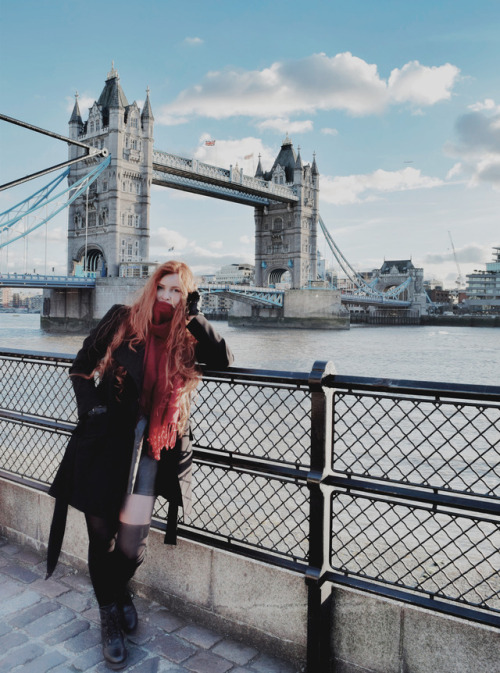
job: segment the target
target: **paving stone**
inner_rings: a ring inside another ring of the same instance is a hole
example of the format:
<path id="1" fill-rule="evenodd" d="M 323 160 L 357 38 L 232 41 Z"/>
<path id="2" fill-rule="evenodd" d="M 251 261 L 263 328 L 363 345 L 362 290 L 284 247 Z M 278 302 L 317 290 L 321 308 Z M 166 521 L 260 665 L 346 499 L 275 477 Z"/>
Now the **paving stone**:
<path id="1" fill-rule="evenodd" d="M 87 620 L 79 619 L 74 619 L 73 621 L 60 627 L 47 636 L 44 640 L 49 645 L 54 645 L 62 643 L 78 635 L 83 632 L 88 630 L 90 626 Z"/>
<path id="2" fill-rule="evenodd" d="M 35 590 L 48 597 L 58 597 L 64 593 L 68 593 L 71 591 L 70 588 L 51 578 L 47 580 L 43 578 L 39 578 L 33 583 L 32 588 Z"/>
<path id="3" fill-rule="evenodd" d="M 4 622 L 0 621 L 0 637 L 1 637 L 7 633 L 11 632 L 12 629 Z"/>
<path id="4" fill-rule="evenodd" d="M 39 579 L 39 575 L 35 573 L 27 568 L 21 565 L 12 564 L 6 566 L 2 568 L 2 572 L 6 574 L 15 579 L 27 584 L 31 583 Z"/>
<path id="5" fill-rule="evenodd" d="M 19 552 L 16 556 L 16 560 L 29 565 L 33 568 L 41 563 L 43 559 L 41 554 L 38 553 L 34 550 L 27 547 L 22 547 Z"/>
<path id="6" fill-rule="evenodd" d="M 8 556 L 13 556 L 19 553 L 21 548 L 17 545 L 12 543 L 8 543 L 2 546 L 2 554 L 4 554 Z"/>
<path id="7" fill-rule="evenodd" d="M 127 634 L 127 639 L 134 643 L 138 645 L 143 645 L 149 641 L 163 634 L 163 632 L 156 627 L 150 624 L 140 621 L 136 632 L 132 634 Z"/>
<path id="8" fill-rule="evenodd" d="M 42 647 L 35 643 L 26 643 L 26 644 L 16 649 L 0 660 L 0 670 L 2 673 L 6 673 L 15 667 L 22 666 L 30 662 L 37 657 L 41 656 L 44 652 Z"/>
<path id="9" fill-rule="evenodd" d="M 59 607 L 58 609 L 43 617 L 31 623 L 24 628 L 27 634 L 33 637 L 38 637 L 48 633 L 58 627 L 75 619 L 75 614 L 66 607 Z"/>
<path id="10" fill-rule="evenodd" d="M 41 596 L 34 591 L 28 590 L 16 594 L 7 600 L 0 603 L 0 618 L 7 615 L 15 613 L 37 603 L 41 600 Z"/>
<path id="11" fill-rule="evenodd" d="M 205 649 L 209 649 L 223 638 L 222 636 L 202 627 L 195 625 L 188 625 L 177 631 L 176 635 L 190 642 L 196 646 L 202 647 Z"/>
<path id="12" fill-rule="evenodd" d="M 56 580 L 64 578 L 70 575 L 74 575 L 77 571 L 72 567 L 66 564 L 59 562 L 50 578 L 51 579 Z M 42 575 L 46 575 L 46 563 L 43 563 L 43 570 Z"/>
<path id="13" fill-rule="evenodd" d="M 245 665 L 255 657 L 259 652 L 255 649 L 233 640 L 225 639 L 214 647 L 212 651 L 226 659 L 240 665 Z"/>
<path id="14" fill-rule="evenodd" d="M 21 673 L 46 673 L 53 670 L 55 666 L 57 666 L 67 660 L 62 654 L 56 651 L 52 651 L 45 654 L 24 665 Z"/>
<path id="15" fill-rule="evenodd" d="M 150 623 L 167 632 L 170 633 L 186 625 L 186 622 L 165 608 L 161 608 L 149 616 Z"/>
<path id="16" fill-rule="evenodd" d="M 43 616 L 48 614 L 58 608 L 57 603 L 50 601 L 40 601 L 40 602 L 32 606 L 20 613 L 16 615 L 8 621 L 11 625 L 19 628 L 23 628 L 27 625 Z"/>
<path id="17" fill-rule="evenodd" d="M 69 574 L 60 579 L 64 584 L 74 589 L 81 591 L 87 591 L 92 589 L 92 587 L 89 576 L 81 573 L 77 572 L 75 573 Z"/>
<path id="18" fill-rule="evenodd" d="M 101 635 L 100 630 L 94 627 L 80 633 L 74 637 L 64 642 L 64 647 L 68 650 L 74 652 L 82 652 L 91 648 L 101 642 Z"/>
<path id="19" fill-rule="evenodd" d="M 17 647 L 28 641 L 28 638 L 25 633 L 13 631 L 15 632 L 9 632 L 0 637 L 0 650 L 3 654 L 9 651 L 9 650 Z"/>
<path id="20" fill-rule="evenodd" d="M 78 591 L 68 589 L 66 593 L 62 594 L 57 597 L 58 602 L 81 614 L 90 609 L 94 600 L 92 595 L 88 594 L 83 594 Z"/>
<path id="21" fill-rule="evenodd" d="M 194 647 L 188 645 L 174 636 L 164 634 L 153 640 L 150 645 L 151 651 L 167 658 L 167 659 L 176 663 L 181 663 L 197 652 Z"/>
<path id="22" fill-rule="evenodd" d="M 299 673 L 299 670 L 291 664 L 280 659 L 276 659 L 262 653 L 255 661 L 252 661 L 251 670 L 257 673 Z"/>
<path id="23" fill-rule="evenodd" d="M 1 584 L 0 585 L 0 603 L 1 603 L 9 599 L 14 595 L 20 593 L 24 591 L 25 587 L 16 582 L 13 581 L 11 577 L 4 576 L 7 578 L 7 581 Z"/>
<path id="24" fill-rule="evenodd" d="M 127 673 L 187 673 L 187 669 L 173 662 L 171 662 L 159 657 L 150 657 L 132 668 L 127 668 Z"/>
<path id="25" fill-rule="evenodd" d="M 83 653 L 72 660 L 72 666 L 75 670 L 80 671 L 85 671 L 103 661 L 102 647 L 100 643 L 99 645 L 87 650 Z"/>
<path id="26" fill-rule="evenodd" d="M 233 667 L 232 663 L 208 651 L 201 651 L 184 664 L 188 671 L 192 671 L 194 673 L 225 673 Z"/>
<path id="27" fill-rule="evenodd" d="M 136 666 L 130 669 L 130 673 L 158 673 L 159 668 L 159 664 L 161 659 L 157 656 L 150 658 L 146 659 L 141 662 Z"/>
<path id="28" fill-rule="evenodd" d="M 89 609 L 81 613 L 82 617 L 87 620 L 100 625 L 100 617 L 99 608 L 96 602 L 92 600 Z"/>

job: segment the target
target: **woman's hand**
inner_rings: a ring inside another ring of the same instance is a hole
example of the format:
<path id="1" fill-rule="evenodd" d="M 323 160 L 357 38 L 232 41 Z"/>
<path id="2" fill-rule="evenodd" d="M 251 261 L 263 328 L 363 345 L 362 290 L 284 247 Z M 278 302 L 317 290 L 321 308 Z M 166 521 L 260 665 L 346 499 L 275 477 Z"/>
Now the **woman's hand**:
<path id="1" fill-rule="evenodd" d="M 186 317 L 189 323 L 192 318 L 200 313 L 198 306 L 200 299 L 200 294 L 196 291 L 189 293 L 186 300 Z"/>

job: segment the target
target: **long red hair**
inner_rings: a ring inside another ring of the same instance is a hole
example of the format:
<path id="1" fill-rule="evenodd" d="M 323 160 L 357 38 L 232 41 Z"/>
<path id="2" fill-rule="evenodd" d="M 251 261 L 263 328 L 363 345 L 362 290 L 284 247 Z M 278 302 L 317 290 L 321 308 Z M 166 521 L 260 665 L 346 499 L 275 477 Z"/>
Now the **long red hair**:
<path id="1" fill-rule="evenodd" d="M 195 348 L 196 340 L 186 328 L 186 300 L 189 293 L 196 290 L 195 279 L 189 267 L 183 262 L 172 260 L 160 265 L 149 279 L 123 319 L 105 353 L 92 375 L 97 372 L 101 378 L 109 370 L 114 369 L 120 387 L 122 386 L 125 372 L 114 366 L 113 353 L 125 340 L 133 351 L 137 345 L 145 343 L 153 318 L 153 307 L 156 300 L 158 284 L 167 275 L 178 274 L 182 296 L 175 308 L 169 335 L 165 343 L 166 353 L 167 381 L 171 382 L 176 374 L 180 376 L 183 382 L 180 398 L 180 416 L 177 430 L 181 432 L 185 429 L 189 416 L 191 397 L 201 378 L 200 374 L 195 365 Z"/>

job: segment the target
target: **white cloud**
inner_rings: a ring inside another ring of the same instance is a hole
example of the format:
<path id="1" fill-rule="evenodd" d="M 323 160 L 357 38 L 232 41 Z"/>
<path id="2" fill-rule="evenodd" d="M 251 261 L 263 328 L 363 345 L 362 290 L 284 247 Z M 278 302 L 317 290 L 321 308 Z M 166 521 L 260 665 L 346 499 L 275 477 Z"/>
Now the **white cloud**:
<path id="1" fill-rule="evenodd" d="M 242 244 L 248 245 L 252 244 L 255 242 L 255 238 L 254 236 L 242 235 L 239 239 Z"/>
<path id="2" fill-rule="evenodd" d="M 427 67 L 422 65 L 417 61 L 411 61 L 399 69 L 394 69 L 391 73 L 388 83 L 390 99 L 395 102 L 408 103 L 418 106 L 428 106 L 433 105 L 443 100 L 448 100 L 451 96 L 451 92 L 460 72 L 458 68 L 448 63 L 442 66 Z"/>
<path id="3" fill-rule="evenodd" d="M 87 117 L 88 109 L 91 108 L 95 101 L 97 100 L 95 96 L 93 96 L 86 94 L 78 94 L 78 103 L 82 117 Z M 75 102 L 75 97 L 66 96 L 66 108 L 70 115 L 74 108 Z"/>
<path id="4" fill-rule="evenodd" d="M 223 241 L 214 241 L 209 244 L 209 247 L 215 250 L 220 249 L 222 249 L 223 245 Z"/>
<path id="5" fill-rule="evenodd" d="M 487 183 L 492 185 L 495 189 L 500 190 L 500 110 L 491 99 L 486 99 L 485 104 L 476 104 L 475 111 L 462 115 L 456 122 L 456 131 L 459 142 L 447 144 L 446 149 L 450 155 L 459 159 L 461 174 L 469 178 L 469 186 L 474 186 L 480 183 Z"/>
<path id="6" fill-rule="evenodd" d="M 472 243 L 455 249 L 455 252 L 458 262 L 466 264 L 471 263 L 480 265 L 485 263 L 491 257 L 491 248 L 487 246 Z M 440 265 L 446 262 L 455 262 L 455 256 L 452 250 L 442 253 L 428 253 L 422 257 L 423 263 Z"/>
<path id="7" fill-rule="evenodd" d="M 207 163 L 223 167 L 235 166 L 237 164 L 246 172 L 250 169 L 249 160 L 244 158 L 252 154 L 252 168 L 254 161 L 256 166 L 260 154 L 263 166 L 272 166 L 276 155 L 276 151 L 263 144 L 261 138 L 251 137 L 246 137 L 241 139 L 231 140 L 225 140 L 215 139 L 215 145 L 211 146 L 205 145 L 205 141 L 214 139 L 209 133 L 203 133 L 200 138 L 200 146 L 194 151 L 194 158 Z"/>
<path id="8" fill-rule="evenodd" d="M 495 103 L 493 99 L 487 98 L 482 102 L 478 102 L 469 106 L 467 107 L 473 111 L 494 110 L 496 107 Z"/>
<path id="9" fill-rule="evenodd" d="M 387 171 L 379 169 L 370 174 L 331 177 L 321 176 L 321 199 L 328 203 L 336 205 L 358 203 L 376 198 L 382 193 L 387 193 L 426 188 L 432 188 L 444 184 L 442 180 L 423 175 L 419 169 L 407 167 L 398 171 Z"/>
<path id="10" fill-rule="evenodd" d="M 183 42 L 191 46 L 196 46 L 200 45 L 204 43 L 204 40 L 198 37 L 186 37 Z"/>
<path id="11" fill-rule="evenodd" d="M 262 131 L 269 130 L 275 131 L 282 134 L 293 134 L 309 132 L 313 130 L 313 122 L 310 120 L 297 121 L 293 122 L 288 118 L 275 118 L 263 121 L 256 124 L 257 128 Z"/>
<path id="12" fill-rule="evenodd" d="M 159 228 L 151 232 L 150 244 L 152 248 L 164 250 L 162 251 L 168 250 L 173 247 L 175 251 L 183 251 L 190 247 L 194 246 L 194 242 L 191 242 L 177 231 L 167 229 L 164 227 L 159 227 Z"/>
<path id="13" fill-rule="evenodd" d="M 234 116 L 250 116 L 260 118 L 286 118 L 293 114 L 314 113 L 321 110 L 342 110 L 354 115 L 364 115 L 380 113 L 390 104 L 409 104 L 419 106 L 427 106 L 450 98 L 452 89 L 459 75 L 459 68 L 450 64 L 428 67 L 414 61 L 392 71 L 388 81 L 380 77 L 377 66 L 346 52 L 330 57 L 323 53 L 315 54 L 300 60 L 276 62 L 261 70 L 248 71 L 232 69 L 207 73 L 201 82 L 181 92 L 173 102 L 163 107 L 158 116 L 160 123 L 177 118 L 185 119 L 189 116 L 203 116 L 222 119 Z"/>
<path id="14" fill-rule="evenodd" d="M 330 128 L 326 127 L 328 128 L 322 128 L 321 131 L 322 134 L 327 135 L 335 136 L 338 135 L 338 130 L 334 128 Z"/>

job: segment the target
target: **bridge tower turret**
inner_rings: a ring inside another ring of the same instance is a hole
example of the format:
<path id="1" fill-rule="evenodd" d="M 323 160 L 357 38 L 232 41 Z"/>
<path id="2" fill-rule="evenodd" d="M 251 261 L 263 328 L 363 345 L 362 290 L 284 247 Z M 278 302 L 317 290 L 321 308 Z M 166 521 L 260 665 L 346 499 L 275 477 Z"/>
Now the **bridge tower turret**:
<path id="1" fill-rule="evenodd" d="M 268 206 L 255 208 L 255 229 L 256 233 L 255 254 L 255 285 L 264 286 L 275 285 L 280 282 L 289 282 L 292 289 L 304 288 L 310 280 L 315 281 L 317 276 L 317 232 L 319 189 L 319 175 L 315 158 L 312 165 L 304 165 L 298 147 L 298 155 L 294 150 L 292 142 L 287 136 L 283 142 L 279 153 L 270 171 L 264 173 L 260 159 L 255 177 L 292 187 L 299 199 L 294 205 L 273 202 Z"/>
<path id="2" fill-rule="evenodd" d="M 119 266 L 121 262 L 146 263 L 149 255 L 149 210 L 152 173 L 153 137 L 154 120 L 148 90 L 142 113 L 136 102 L 129 104 L 120 83 L 118 72 L 112 66 L 99 99 L 90 108 L 87 122 L 82 121 L 77 97 L 69 125 L 70 137 L 80 140 L 95 147 L 107 148 L 111 156 L 111 164 L 90 187 L 87 191 L 70 205 L 68 217 L 68 271 L 70 275 L 91 272 L 99 276 L 118 276 Z M 71 167 L 68 181 L 70 185 L 85 175 L 94 163 L 101 162 L 102 158 L 90 157 Z M 69 148 L 70 158 L 82 151 L 78 148 Z"/>

